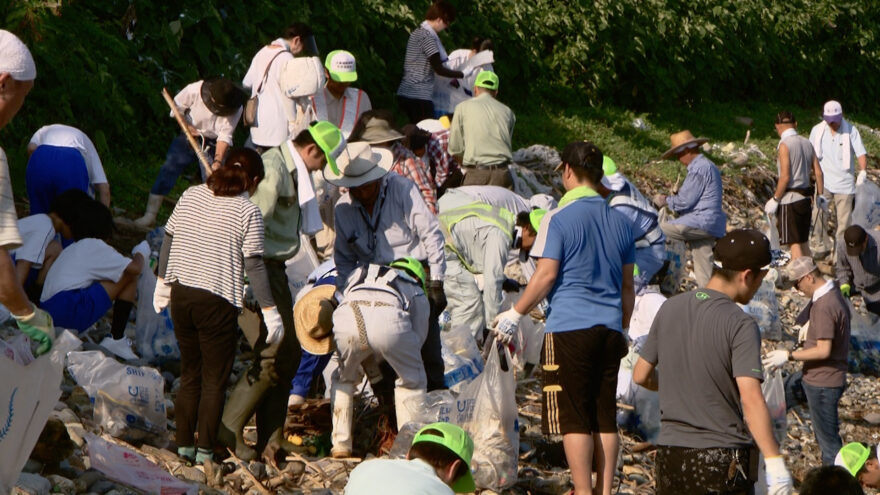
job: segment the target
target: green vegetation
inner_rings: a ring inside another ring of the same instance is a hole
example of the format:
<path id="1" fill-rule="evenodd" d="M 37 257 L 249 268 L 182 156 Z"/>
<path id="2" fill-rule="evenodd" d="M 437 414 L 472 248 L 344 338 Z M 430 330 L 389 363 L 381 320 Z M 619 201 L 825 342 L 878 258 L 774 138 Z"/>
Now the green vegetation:
<path id="1" fill-rule="evenodd" d="M 872 0 L 701 0 L 674 2 L 667 0 L 603 0 L 567 2 L 552 0 L 453 0 L 460 12 L 450 30 L 441 34 L 448 49 L 464 46 L 477 34 L 495 39 L 502 98 L 517 111 L 516 146 L 544 143 L 560 147 L 572 139 L 592 139 L 617 159 L 628 174 L 655 158 L 666 148 L 668 134 L 685 127 L 716 142 L 742 142 L 746 129 L 733 121 L 736 115 L 755 119 L 752 140 L 770 157 L 775 144 L 771 118 L 782 106 L 796 111 L 806 132 L 827 99 L 839 98 L 850 118 L 874 126 L 874 103 L 880 95 L 880 73 L 868 70 L 880 60 L 880 11 Z M 359 59 L 360 86 L 367 90 L 376 107 L 393 107 L 406 39 L 423 15 L 429 0 L 340 0 L 277 2 L 270 0 L 8 0 L 0 3 L 0 22 L 28 42 L 38 62 L 38 80 L 22 111 L 0 137 L 11 161 L 15 190 L 22 195 L 26 141 L 38 126 L 58 122 L 79 126 L 93 138 L 105 162 L 117 206 L 138 212 L 176 128 L 159 93 L 163 85 L 173 92 L 189 82 L 215 74 L 241 79 L 254 52 L 296 19 L 313 25 L 321 52 L 347 47 Z M 656 166 L 658 177 L 674 180 L 676 165 Z M 631 125 L 634 118 L 643 118 L 651 127 L 641 132 Z M 240 129 L 236 142 L 243 142 L 244 132 Z M 880 149 L 869 139 L 869 151 Z"/>

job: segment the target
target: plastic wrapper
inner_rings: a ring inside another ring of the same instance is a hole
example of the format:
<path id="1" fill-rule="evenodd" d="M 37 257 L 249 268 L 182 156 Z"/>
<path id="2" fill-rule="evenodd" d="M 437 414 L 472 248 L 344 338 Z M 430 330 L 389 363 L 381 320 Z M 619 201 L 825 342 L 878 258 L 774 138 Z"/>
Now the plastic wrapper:
<path id="1" fill-rule="evenodd" d="M 157 279 L 151 270 L 144 270 L 138 279 L 138 300 L 136 318 L 136 335 L 135 342 L 140 355 L 150 363 L 157 364 L 167 361 L 175 361 L 180 359 L 180 353 L 168 308 L 157 314 L 153 307 L 153 296 Z"/>
<path id="2" fill-rule="evenodd" d="M 852 223 L 859 225 L 867 229 L 872 228 L 880 223 L 880 188 L 870 180 L 866 180 L 864 183 L 856 187 L 855 199 L 855 203 L 852 215 Z"/>
<path id="3" fill-rule="evenodd" d="M 856 312 L 850 303 L 848 303 L 851 316 L 850 350 L 848 356 L 848 367 L 850 373 L 860 373 L 872 376 L 880 376 L 880 321 L 873 326 L 870 319 Z"/>
<path id="4" fill-rule="evenodd" d="M 165 495 L 177 495 L 182 494 L 195 495 L 199 491 L 197 485 L 187 483 L 176 478 L 132 449 L 112 443 L 87 432 L 84 437 L 88 443 L 89 458 L 91 467 L 102 472 L 109 478 L 138 489 L 146 493 Z"/>
<path id="5" fill-rule="evenodd" d="M 441 333 L 442 349 L 442 355 L 444 363 L 444 382 L 447 387 L 454 392 L 460 392 L 463 386 L 475 379 L 482 371 L 484 366 L 482 357 L 468 326 L 454 326 L 448 323 Z"/>
<path id="6" fill-rule="evenodd" d="M 747 305 L 739 305 L 743 310 L 755 318 L 758 324 L 763 339 L 780 340 L 782 337 L 782 331 L 778 305 L 775 290 L 775 282 L 779 275 L 777 270 L 771 268 L 761 284 L 758 290 Z"/>
<path id="7" fill-rule="evenodd" d="M 638 434 L 646 441 L 656 445 L 660 429 L 660 417 L 659 394 L 634 383 L 632 379 L 632 374 L 635 363 L 639 357 L 638 352 L 648 335 L 644 334 L 633 341 L 629 353 L 621 361 L 618 373 L 618 384 L 616 394 L 617 401 L 623 404 L 633 406 L 634 410 L 618 409 L 616 418 L 619 425 L 623 428 Z M 656 315 L 656 308 L 645 304 Z"/>
<path id="8" fill-rule="evenodd" d="M 772 371 L 765 371 L 765 378 L 762 384 L 762 391 L 769 411 L 775 439 L 779 444 L 785 439 L 787 428 L 787 421 L 786 417 L 787 409 L 785 396 L 784 383 L 781 370 L 778 368 Z"/>
<path id="9" fill-rule="evenodd" d="M 164 387 L 164 379 L 158 371 L 149 367 L 126 366 L 98 351 L 70 352 L 68 358 L 68 371 L 77 383 L 84 388 L 95 405 L 94 409 L 95 419 L 101 426 L 104 431 L 115 437 L 130 441 L 147 441 L 161 446 L 165 444 L 166 418 Z"/>
<path id="10" fill-rule="evenodd" d="M 666 243 L 666 253 L 668 264 L 667 271 L 661 282 L 661 289 L 664 294 L 674 294 L 678 292 L 686 274 L 686 245 L 683 241 L 667 238 Z"/>
<path id="11" fill-rule="evenodd" d="M 427 393 L 424 397 L 414 397 L 407 400 L 406 405 L 410 410 L 420 412 L 417 416 L 400 428 L 389 454 L 390 458 L 405 458 L 408 452 L 416 432 L 425 425 L 437 422 L 450 422 L 455 399 L 452 393 L 448 390 L 435 390 Z"/>

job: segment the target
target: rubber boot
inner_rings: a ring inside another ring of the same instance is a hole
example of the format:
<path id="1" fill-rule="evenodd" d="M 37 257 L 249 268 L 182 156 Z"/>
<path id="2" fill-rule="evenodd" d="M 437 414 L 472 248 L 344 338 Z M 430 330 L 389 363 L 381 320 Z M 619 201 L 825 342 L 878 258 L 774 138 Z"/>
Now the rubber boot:
<path id="1" fill-rule="evenodd" d="M 424 409 L 424 405 L 427 399 L 427 395 L 425 389 L 410 389 L 396 386 L 394 394 L 398 431 L 402 430 L 405 424 L 409 423 L 417 419 Z"/>
<path id="2" fill-rule="evenodd" d="M 332 429 L 331 440 L 332 445 L 331 456 L 335 458 L 351 457 L 353 442 L 352 434 L 354 405 L 354 384 L 350 383 L 344 383 L 336 381 L 331 388 Z"/>
<path id="3" fill-rule="evenodd" d="M 238 381 L 225 405 L 217 439 L 223 445 L 233 449 L 237 457 L 247 462 L 254 460 L 257 456 L 257 452 L 245 444 L 243 437 L 243 429 L 253 415 L 258 405 L 265 393 L 272 385 L 272 381 L 268 379 L 259 379 L 253 383 L 249 383 L 249 378 L 246 373 Z"/>
<path id="4" fill-rule="evenodd" d="M 132 222 L 138 227 L 146 229 L 150 228 L 154 225 L 158 212 L 163 200 L 164 196 L 160 195 L 150 194 L 147 204 L 145 214 Z"/>

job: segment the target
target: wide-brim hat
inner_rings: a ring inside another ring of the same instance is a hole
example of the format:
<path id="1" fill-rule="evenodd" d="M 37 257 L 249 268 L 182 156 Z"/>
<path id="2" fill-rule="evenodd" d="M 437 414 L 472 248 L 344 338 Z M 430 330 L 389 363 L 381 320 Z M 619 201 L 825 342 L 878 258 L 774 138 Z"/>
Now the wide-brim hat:
<path id="1" fill-rule="evenodd" d="M 360 140 L 370 144 L 379 144 L 403 139 L 406 136 L 393 128 L 389 122 L 381 118 L 373 117 L 366 124 Z"/>
<path id="2" fill-rule="evenodd" d="M 670 136 L 671 147 L 660 157 L 663 159 L 668 159 L 686 149 L 696 147 L 708 142 L 708 138 L 695 138 L 689 130 L 684 130 Z"/>
<path id="3" fill-rule="evenodd" d="M 228 116 L 233 114 L 239 110 L 246 101 L 248 97 L 244 90 L 239 86 L 230 80 L 222 77 L 206 78 L 202 84 L 200 94 L 202 100 L 206 107 L 213 113 L 220 116 Z"/>
<path id="4" fill-rule="evenodd" d="M 301 347 L 308 352 L 315 355 L 326 355 L 333 351 L 332 331 L 333 327 L 332 318 L 334 307 L 332 302 L 336 288 L 333 284 L 315 286 L 296 302 L 293 312 L 296 336 Z"/>
<path id="5" fill-rule="evenodd" d="M 393 155 L 390 150 L 379 148 L 373 148 L 366 142 L 361 141 L 348 144 L 336 161 L 339 173 L 335 173 L 329 166 L 324 168 L 323 174 L 326 181 L 339 187 L 357 187 L 379 179 L 386 175 L 393 165 Z"/>

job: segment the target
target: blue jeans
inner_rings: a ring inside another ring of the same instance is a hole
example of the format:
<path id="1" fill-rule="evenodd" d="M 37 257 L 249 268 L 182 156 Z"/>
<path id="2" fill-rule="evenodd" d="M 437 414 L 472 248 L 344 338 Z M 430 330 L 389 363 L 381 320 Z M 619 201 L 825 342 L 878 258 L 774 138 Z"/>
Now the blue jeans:
<path id="1" fill-rule="evenodd" d="M 307 397 L 313 381 L 324 369 L 332 356 L 332 352 L 325 355 L 314 355 L 303 349 L 301 358 L 298 369 L 295 376 L 292 380 L 290 393 L 298 395 L 302 397 Z"/>
<path id="2" fill-rule="evenodd" d="M 174 186 L 181 173 L 189 166 L 193 163 L 198 163 L 198 158 L 184 135 L 182 133 L 173 139 L 166 155 L 166 159 L 160 169 L 154 184 L 151 190 L 151 194 L 164 196 L 168 194 Z M 213 157 L 217 140 L 207 139 L 205 141 L 206 148 L 205 153 L 208 157 L 210 161 Z M 199 170 L 203 180 L 205 179 L 200 165 Z"/>
<path id="3" fill-rule="evenodd" d="M 802 386 L 807 398 L 811 416 L 813 430 L 818 444 L 821 450 L 823 465 L 829 466 L 834 464 L 835 456 L 842 446 L 842 442 L 839 432 L 838 403 L 846 387 L 815 387 L 803 382 Z"/>

